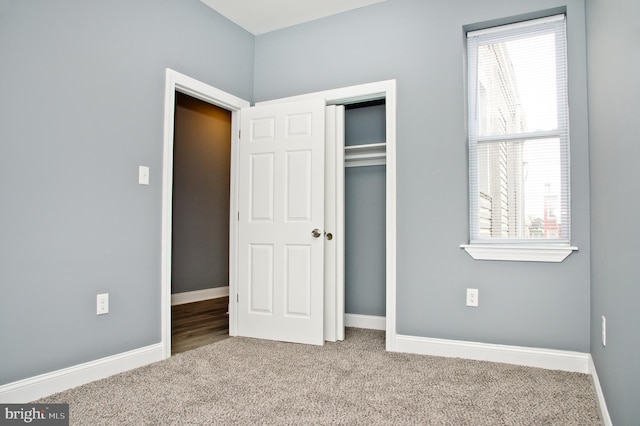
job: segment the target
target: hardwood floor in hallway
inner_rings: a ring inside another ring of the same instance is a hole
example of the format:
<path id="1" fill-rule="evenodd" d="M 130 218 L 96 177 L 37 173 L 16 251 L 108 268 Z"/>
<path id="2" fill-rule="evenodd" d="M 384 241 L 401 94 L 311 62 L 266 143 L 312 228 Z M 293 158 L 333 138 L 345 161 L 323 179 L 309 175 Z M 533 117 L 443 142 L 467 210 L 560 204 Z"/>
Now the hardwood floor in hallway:
<path id="1" fill-rule="evenodd" d="M 172 355 L 183 352 L 228 338 L 229 332 L 228 305 L 229 301 L 228 296 L 219 298 L 172 306 L 172 336 L 171 347 Z"/>

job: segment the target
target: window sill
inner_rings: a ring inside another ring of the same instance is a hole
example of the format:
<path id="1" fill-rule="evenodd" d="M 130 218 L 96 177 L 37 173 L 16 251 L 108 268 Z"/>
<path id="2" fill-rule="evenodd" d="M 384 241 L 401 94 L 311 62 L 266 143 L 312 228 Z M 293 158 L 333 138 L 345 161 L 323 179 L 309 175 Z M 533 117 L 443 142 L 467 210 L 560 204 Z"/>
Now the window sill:
<path id="1" fill-rule="evenodd" d="M 478 260 L 526 261 L 531 262 L 553 262 L 557 263 L 561 262 L 573 252 L 579 249 L 573 246 L 527 246 L 523 245 L 519 246 L 499 245 L 478 245 L 480 244 L 464 245 L 460 245 L 473 259 Z"/>

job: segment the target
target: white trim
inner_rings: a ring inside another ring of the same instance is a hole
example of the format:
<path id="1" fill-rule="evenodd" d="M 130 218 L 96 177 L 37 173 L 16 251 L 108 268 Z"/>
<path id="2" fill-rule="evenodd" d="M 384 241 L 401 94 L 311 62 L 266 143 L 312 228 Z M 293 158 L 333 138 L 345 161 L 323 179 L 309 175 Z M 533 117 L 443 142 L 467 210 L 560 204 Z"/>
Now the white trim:
<path id="1" fill-rule="evenodd" d="M 249 102 L 201 82 L 171 69 L 167 68 L 165 90 L 163 150 L 162 224 L 161 277 L 161 327 L 162 343 L 164 350 L 164 358 L 171 357 L 171 264 L 173 165 L 173 144 L 175 101 L 175 92 L 179 91 L 232 112 L 231 169 L 230 207 L 229 218 L 230 223 L 229 236 L 229 262 L 230 268 L 229 285 L 230 289 L 234 289 L 236 254 L 237 216 L 237 159 L 239 124 L 239 109 L 250 106 Z M 229 311 L 230 324 L 229 333 L 232 336 L 236 335 L 235 304 L 230 302 Z"/>
<path id="2" fill-rule="evenodd" d="M 310 100 L 320 97 L 326 100 L 327 105 L 345 105 L 376 100 L 385 99 L 392 91 L 395 99 L 395 93 L 396 79 L 363 84 L 335 89 L 298 95 L 266 101 L 257 102 L 256 105 L 284 102 L 292 102 Z"/>
<path id="3" fill-rule="evenodd" d="M 561 262 L 573 252 L 579 249 L 574 246 L 532 246 L 522 245 L 523 246 L 498 245 L 464 244 L 460 245 L 474 260 L 492 260 L 515 261 L 546 262 L 553 262 L 557 263 Z"/>
<path id="4" fill-rule="evenodd" d="M 344 106 L 325 106 L 325 188 L 325 215 L 324 232 L 334 233 L 334 239 L 325 241 L 324 250 L 324 340 L 332 342 L 343 339 L 338 339 L 338 335 L 342 335 L 338 327 L 338 319 L 344 315 L 343 305 L 338 304 L 338 294 L 343 293 L 345 289 L 340 286 L 342 280 L 337 266 L 343 239 L 342 234 L 337 232 L 338 225 L 341 221 L 343 203 L 338 196 L 338 188 L 339 174 L 344 174 L 344 168 L 338 165 L 339 150 L 343 149 L 344 143 L 343 139 L 344 131 L 341 118 L 344 114 Z M 344 327 L 343 322 L 339 326 Z"/>
<path id="5" fill-rule="evenodd" d="M 397 107 L 396 86 L 396 81 L 392 79 L 385 93 L 386 119 L 386 217 L 386 337 L 386 350 L 395 350 L 396 340 L 396 316 L 397 312 L 396 303 L 397 276 L 396 269 L 397 207 L 396 176 L 397 172 L 396 155 L 396 111 Z"/>
<path id="6" fill-rule="evenodd" d="M 562 137 L 562 132 L 558 129 L 547 131 L 541 131 L 516 133 L 489 135 L 477 135 L 471 140 L 476 143 L 487 142 L 514 141 L 528 139 L 526 140 L 545 139 L 558 138 Z"/>
<path id="7" fill-rule="evenodd" d="M 436 356 L 451 357 L 504 363 L 549 369 L 585 373 L 589 372 L 588 360 L 590 354 L 578 352 L 549 349 L 524 347 L 442 339 L 397 335 L 395 351 Z"/>
<path id="8" fill-rule="evenodd" d="M 589 373 L 591 374 L 594 386 L 596 393 L 600 417 L 602 421 L 604 426 L 611 426 L 613 425 L 606 403 L 603 391 L 597 374 L 595 365 L 592 357 L 589 353 Z"/>
<path id="9" fill-rule="evenodd" d="M 336 211 L 336 226 L 335 230 L 336 236 L 345 236 L 344 198 L 345 200 L 345 174 L 344 153 L 345 137 L 344 133 L 345 123 L 345 106 L 338 105 L 335 110 L 339 112 L 336 117 L 336 129 L 341 129 L 342 131 L 337 137 L 335 155 L 335 189 Z M 336 339 L 342 341 L 345 337 L 344 312 L 345 314 L 345 237 L 336 238 L 335 264 L 336 278 L 336 290 L 335 295 L 336 311 Z"/>
<path id="10" fill-rule="evenodd" d="M 62 369 L 0 386 L 0 403 L 25 403 L 59 392 L 97 380 L 162 360 L 164 352 L 162 343 L 156 344 Z"/>
<path id="11" fill-rule="evenodd" d="M 345 327 L 350 327 L 366 329 L 381 330 L 385 330 L 386 326 L 386 318 L 381 316 L 377 316 L 354 314 L 350 314 L 346 313 L 344 316 Z"/>
<path id="12" fill-rule="evenodd" d="M 178 305 L 196 302 L 206 300 L 229 296 L 229 285 L 218 287 L 179 293 L 175 293 L 171 295 L 171 305 Z"/>

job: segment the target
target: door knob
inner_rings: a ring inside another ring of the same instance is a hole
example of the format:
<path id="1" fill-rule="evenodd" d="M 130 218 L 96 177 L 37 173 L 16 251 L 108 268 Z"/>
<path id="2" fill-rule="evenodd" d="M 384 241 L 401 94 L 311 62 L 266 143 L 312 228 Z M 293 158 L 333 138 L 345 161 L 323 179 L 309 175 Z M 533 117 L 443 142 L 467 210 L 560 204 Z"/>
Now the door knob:
<path id="1" fill-rule="evenodd" d="M 326 239 L 330 241 L 331 239 L 332 241 L 333 237 L 332 233 L 326 233 Z"/>
<path id="2" fill-rule="evenodd" d="M 312 236 L 315 238 L 317 238 L 321 236 L 322 234 L 320 230 L 316 228 L 312 232 Z"/>

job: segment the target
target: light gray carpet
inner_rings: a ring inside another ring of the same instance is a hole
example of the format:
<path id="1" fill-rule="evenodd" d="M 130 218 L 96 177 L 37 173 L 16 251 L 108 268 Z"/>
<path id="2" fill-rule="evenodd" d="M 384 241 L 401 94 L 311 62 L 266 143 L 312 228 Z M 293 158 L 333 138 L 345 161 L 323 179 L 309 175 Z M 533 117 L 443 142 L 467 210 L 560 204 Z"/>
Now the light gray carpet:
<path id="1" fill-rule="evenodd" d="M 70 402 L 71 425 L 144 425 L 287 424 L 294 425 L 327 424 L 396 425 L 409 424 L 434 425 L 600 425 L 591 377 L 584 374 L 554 371 L 504 364 L 385 352 L 383 332 L 348 328 L 346 341 L 318 347 L 244 338 L 232 338 L 174 356 L 170 359 L 50 396 L 39 402 Z"/>

